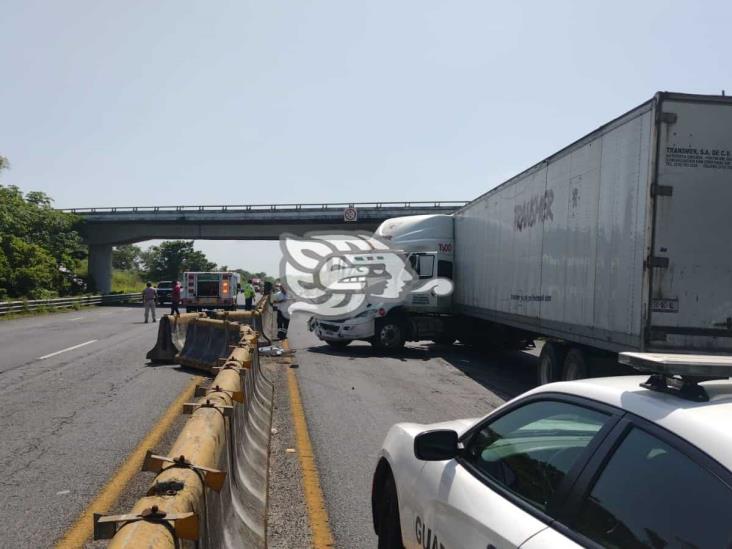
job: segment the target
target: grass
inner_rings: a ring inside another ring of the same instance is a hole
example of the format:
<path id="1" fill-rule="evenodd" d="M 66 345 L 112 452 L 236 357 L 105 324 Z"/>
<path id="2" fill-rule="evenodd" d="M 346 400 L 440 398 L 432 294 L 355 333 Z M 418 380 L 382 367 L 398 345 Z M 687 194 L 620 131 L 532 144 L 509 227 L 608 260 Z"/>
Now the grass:
<path id="1" fill-rule="evenodd" d="M 124 271 L 114 270 L 112 274 L 112 292 L 117 293 L 127 293 L 142 292 L 145 286 L 145 281 L 140 273 L 133 271 Z"/>
<path id="2" fill-rule="evenodd" d="M 142 292 L 145 286 L 145 281 L 140 273 L 133 271 L 122 271 L 114 270 L 112 274 L 112 292 L 117 293 L 129 293 Z M 40 307 L 33 310 L 22 310 L 0 316 L 0 321 L 61 312 L 67 312 L 73 310 L 78 310 L 91 307 L 95 305 L 84 305 L 77 303 L 68 307 L 60 308 L 44 307 Z M 14 298 L 9 298 L 6 300 L 17 300 Z"/>

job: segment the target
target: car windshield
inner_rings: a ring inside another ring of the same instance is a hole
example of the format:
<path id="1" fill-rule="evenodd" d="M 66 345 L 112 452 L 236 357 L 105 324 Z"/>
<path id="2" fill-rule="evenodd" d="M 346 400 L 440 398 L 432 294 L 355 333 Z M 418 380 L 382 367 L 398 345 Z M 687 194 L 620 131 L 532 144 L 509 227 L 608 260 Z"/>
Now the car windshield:
<path id="1" fill-rule="evenodd" d="M 171 289 L 172 287 L 172 282 L 166 281 L 168 282 L 159 282 L 157 286 L 158 289 Z"/>

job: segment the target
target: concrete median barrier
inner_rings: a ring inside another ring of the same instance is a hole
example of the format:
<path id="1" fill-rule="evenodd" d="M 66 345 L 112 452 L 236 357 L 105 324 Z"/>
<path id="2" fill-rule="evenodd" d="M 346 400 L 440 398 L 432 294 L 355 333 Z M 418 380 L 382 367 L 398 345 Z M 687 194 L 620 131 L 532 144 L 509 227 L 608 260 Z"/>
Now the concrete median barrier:
<path id="1" fill-rule="evenodd" d="M 205 313 L 185 313 L 178 316 L 172 315 L 163 315 L 158 324 L 158 336 L 155 346 L 147 353 L 146 358 L 152 362 L 157 363 L 174 363 L 176 355 L 180 353 L 184 347 L 188 325 L 192 320 L 205 317 Z"/>
<path id="2" fill-rule="evenodd" d="M 260 314 L 261 328 L 261 332 L 267 340 L 267 344 L 272 344 L 273 341 L 277 339 L 277 333 L 276 312 L 273 307 L 270 300 L 270 296 L 266 296 L 262 301 L 258 309 Z"/>
<path id="3" fill-rule="evenodd" d="M 217 373 L 210 385 L 197 389 L 198 399 L 183 406 L 191 415 L 173 446 L 169 456 L 161 456 L 149 451 L 142 469 L 156 472 L 157 476 L 147 494 L 138 501 L 129 514 L 114 516 L 95 515 L 95 539 L 111 539 L 110 548 L 167 548 L 193 546 L 205 548 L 231 547 L 266 548 L 266 524 L 268 468 L 273 399 L 273 384 L 262 374 L 258 350 L 258 335 L 251 327 L 218 320 L 197 319 L 190 323 L 186 343 L 208 332 L 231 332 L 236 334 L 236 345 L 227 353 L 218 357 L 220 365 L 211 369 Z"/>
<path id="4" fill-rule="evenodd" d="M 208 372 L 218 364 L 219 359 L 228 355 L 231 347 L 237 345 L 241 337 L 239 331 L 241 326 L 237 323 L 230 322 L 225 320 L 216 320 L 204 318 L 198 318 L 189 322 L 184 345 L 181 351 L 175 359 L 178 364 L 203 370 Z"/>

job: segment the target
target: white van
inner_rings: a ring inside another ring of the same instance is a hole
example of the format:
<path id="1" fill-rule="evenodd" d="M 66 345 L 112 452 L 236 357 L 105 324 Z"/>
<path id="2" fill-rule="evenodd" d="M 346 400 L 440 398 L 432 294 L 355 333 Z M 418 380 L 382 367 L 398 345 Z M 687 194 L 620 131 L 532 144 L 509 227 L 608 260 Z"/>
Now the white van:
<path id="1" fill-rule="evenodd" d="M 185 272 L 183 276 L 183 282 L 181 294 L 181 305 L 185 306 L 187 312 L 193 312 L 205 309 L 214 309 L 235 310 L 238 305 L 238 296 L 240 288 L 240 274 L 231 272 Z"/>

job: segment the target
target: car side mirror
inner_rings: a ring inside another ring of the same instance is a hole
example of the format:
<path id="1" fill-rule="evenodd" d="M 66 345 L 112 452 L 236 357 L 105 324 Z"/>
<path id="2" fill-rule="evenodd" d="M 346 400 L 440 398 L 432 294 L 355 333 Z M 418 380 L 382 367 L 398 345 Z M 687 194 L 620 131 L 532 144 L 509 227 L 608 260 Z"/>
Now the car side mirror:
<path id="1" fill-rule="evenodd" d="M 458 439 L 458 435 L 455 431 L 451 430 L 440 429 L 423 432 L 417 435 L 414 441 L 414 454 L 417 459 L 427 461 L 439 461 L 451 459 L 459 455 Z"/>

